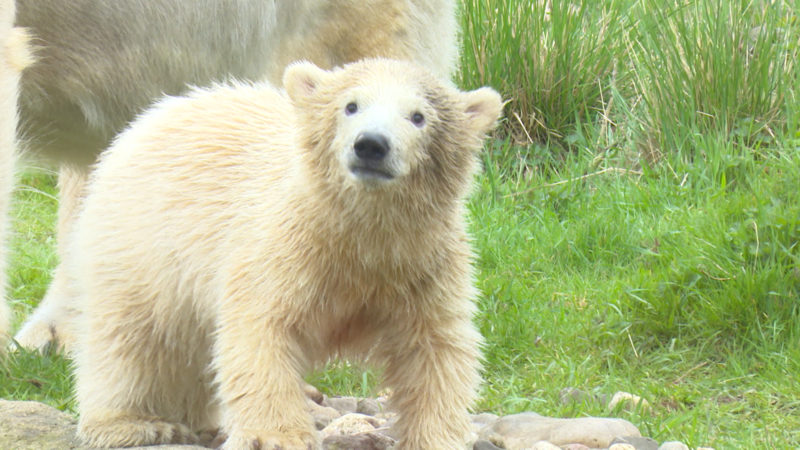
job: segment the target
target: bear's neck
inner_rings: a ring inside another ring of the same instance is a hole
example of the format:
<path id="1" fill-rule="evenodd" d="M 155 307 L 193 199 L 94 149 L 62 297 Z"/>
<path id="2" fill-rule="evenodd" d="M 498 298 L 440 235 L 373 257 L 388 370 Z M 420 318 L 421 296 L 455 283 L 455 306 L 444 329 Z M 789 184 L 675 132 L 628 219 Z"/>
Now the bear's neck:
<path id="1" fill-rule="evenodd" d="M 421 259 L 428 259 L 434 252 L 447 253 L 448 249 L 462 251 L 460 247 L 466 245 L 466 234 L 463 216 L 465 212 L 463 202 L 457 199 L 449 201 L 433 201 L 429 198 L 410 199 L 401 192 L 386 192 L 376 193 L 337 191 L 311 183 L 293 190 L 292 198 L 286 203 L 292 213 L 288 215 L 294 229 L 306 229 L 306 239 L 318 249 L 330 248 L 339 253 L 352 252 L 352 258 L 364 262 L 368 261 L 378 266 L 399 266 L 407 264 L 418 264 Z"/>

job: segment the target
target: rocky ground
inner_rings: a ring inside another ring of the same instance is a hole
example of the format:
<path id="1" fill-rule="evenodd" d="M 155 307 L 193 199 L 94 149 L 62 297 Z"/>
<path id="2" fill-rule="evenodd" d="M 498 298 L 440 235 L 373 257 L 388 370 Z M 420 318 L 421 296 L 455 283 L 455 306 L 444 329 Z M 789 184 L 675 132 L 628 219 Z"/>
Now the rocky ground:
<path id="1" fill-rule="evenodd" d="M 605 449 L 616 450 L 688 450 L 687 446 L 679 442 L 659 442 L 642 436 L 636 426 L 623 419 L 586 417 L 567 419 L 545 417 L 531 412 L 499 417 L 492 414 L 472 415 L 474 450 L 510 449 L 555 450 L 561 449 L 574 450 Z M 385 450 L 393 448 L 395 441 L 390 430 L 395 414 L 387 410 L 385 397 L 360 399 L 352 397 L 327 398 L 319 394 L 308 404 L 322 438 L 324 450 Z M 82 449 L 75 437 L 75 417 L 40 403 L 0 400 L 0 449 L 29 450 Z M 624 393 L 616 393 L 608 402 L 640 402 L 640 398 Z M 205 448 L 196 446 L 157 446 L 146 449 L 159 449 L 188 450 Z M 561 397 L 566 400 L 580 398 L 583 392 L 566 389 Z"/>

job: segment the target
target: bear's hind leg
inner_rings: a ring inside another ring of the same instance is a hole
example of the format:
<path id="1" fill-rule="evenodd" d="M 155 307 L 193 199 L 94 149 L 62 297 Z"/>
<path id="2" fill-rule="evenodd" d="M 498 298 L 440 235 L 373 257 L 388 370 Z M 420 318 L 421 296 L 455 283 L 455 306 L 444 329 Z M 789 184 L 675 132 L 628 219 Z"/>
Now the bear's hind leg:
<path id="1" fill-rule="evenodd" d="M 184 320 L 178 320 L 179 312 L 173 315 L 157 308 L 158 302 L 154 299 L 144 300 L 134 295 L 122 295 L 110 288 L 102 302 L 90 304 L 84 317 L 85 335 L 80 336 L 75 354 L 76 391 L 80 416 L 78 427 L 78 435 L 87 445 L 103 447 L 136 446 L 201 442 L 195 430 L 209 429 L 215 426 L 209 381 L 212 375 L 208 373 L 208 333 L 204 326 Z M 143 309 L 143 304 L 154 305 Z"/>
<path id="2" fill-rule="evenodd" d="M 136 415 L 117 415 L 109 417 L 108 415 L 101 415 L 96 417 L 88 416 L 81 416 L 78 433 L 83 442 L 91 446 L 102 447 L 122 447 L 167 444 L 197 444 L 200 440 L 197 435 L 185 425 L 166 421 L 156 418 L 149 418 Z"/>

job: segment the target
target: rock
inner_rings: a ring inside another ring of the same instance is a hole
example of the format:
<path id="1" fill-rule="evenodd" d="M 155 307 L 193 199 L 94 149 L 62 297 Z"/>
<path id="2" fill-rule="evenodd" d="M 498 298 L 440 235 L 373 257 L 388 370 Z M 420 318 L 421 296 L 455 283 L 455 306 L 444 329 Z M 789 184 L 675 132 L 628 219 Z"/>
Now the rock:
<path id="1" fill-rule="evenodd" d="M 637 450 L 658 450 L 659 447 L 658 442 L 653 439 L 647 437 L 633 436 L 625 436 L 623 437 L 619 437 L 614 439 L 611 443 L 612 447 L 615 444 L 629 444 L 633 446 Z"/>
<path id="2" fill-rule="evenodd" d="M 487 426 L 492 424 L 498 420 L 499 416 L 489 413 L 483 413 L 481 414 L 477 414 L 471 415 L 471 421 L 472 431 L 479 434 L 481 430 Z"/>
<path id="3" fill-rule="evenodd" d="M 4 449 L 27 450 L 50 450 L 73 449 L 79 447 L 79 442 L 75 436 L 76 426 L 76 420 L 68 414 L 41 403 L 24 401 L 12 401 L 0 400 L 0 448 Z"/>
<path id="4" fill-rule="evenodd" d="M 474 443 L 473 448 L 473 450 L 503 450 L 499 447 L 498 447 L 489 441 L 485 440 L 478 440 Z"/>
<path id="5" fill-rule="evenodd" d="M 617 443 L 611 445 L 608 450 L 637 450 L 636 447 L 630 444 L 626 443 Z"/>
<path id="6" fill-rule="evenodd" d="M 393 447 L 395 443 L 394 439 L 378 433 L 367 432 L 353 435 L 334 435 L 326 437 L 323 441 L 322 446 L 323 450 L 387 450 Z"/>
<path id="7" fill-rule="evenodd" d="M 397 433 L 395 428 L 394 428 L 399 416 L 393 413 L 388 419 L 383 417 L 387 413 L 382 413 L 375 417 L 375 418 L 380 420 L 380 426 L 376 430 L 377 433 L 385 435 L 391 438 L 396 441 L 400 439 L 400 437 Z"/>
<path id="8" fill-rule="evenodd" d="M 545 441 L 539 441 L 541 442 L 534 443 L 532 447 L 529 448 L 532 450 L 561 450 L 561 447 L 555 445 L 549 442 Z"/>
<path id="9" fill-rule="evenodd" d="M 594 448 L 607 448 L 616 436 L 640 436 L 639 430 L 631 423 L 622 419 L 600 418 L 581 418 L 565 419 L 544 417 L 534 413 L 521 413 L 500 418 L 490 426 L 485 427 L 481 432 L 479 438 L 490 441 L 499 446 L 511 450 L 527 448 L 539 441 L 546 441 L 559 446 L 576 443 L 581 444 Z"/>
<path id="10" fill-rule="evenodd" d="M 381 412 L 375 415 L 374 417 L 381 419 L 383 419 L 389 421 L 395 420 L 397 416 L 397 412 L 386 411 L 385 412 Z"/>
<path id="11" fill-rule="evenodd" d="M 126 447 L 125 450 L 207 450 L 207 447 L 200 446 L 194 445 L 187 445 L 176 444 L 172 445 L 156 445 L 140 447 Z M 77 450 L 89 450 L 89 448 L 81 447 Z"/>
<path id="12" fill-rule="evenodd" d="M 559 393 L 559 397 L 561 404 L 579 403 L 583 403 L 595 400 L 594 396 L 586 392 L 576 388 L 569 387 L 561 389 Z"/>
<path id="13" fill-rule="evenodd" d="M 470 415 L 471 422 L 474 424 L 478 424 L 487 425 L 492 424 L 500 418 L 496 414 L 488 413 L 481 413 L 479 414 L 474 414 Z"/>
<path id="14" fill-rule="evenodd" d="M 377 428 L 385 424 L 385 421 L 362 414 L 354 413 L 350 413 L 335 419 L 327 426 L 322 431 L 323 437 L 342 435 L 350 435 L 371 432 L 375 432 Z"/>
<path id="15" fill-rule="evenodd" d="M 562 389 L 559 393 L 559 397 L 561 405 L 568 405 L 573 403 L 584 404 L 593 404 L 597 403 L 605 405 L 609 402 L 609 398 L 608 394 L 593 394 L 576 388 L 568 387 Z"/>
<path id="16" fill-rule="evenodd" d="M 649 403 L 644 399 L 631 393 L 620 391 L 614 394 L 608 405 L 608 410 L 615 410 L 618 406 L 626 410 L 633 410 L 639 407 L 642 409 L 649 409 Z"/>
<path id="17" fill-rule="evenodd" d="M 320 405 L 313 401 L 309 400 L 308 402 L 308 409 L 309 409 L 317 429 L 321 430 L 330 424 L 332 421 L 341 416 L 340 412 L 334 408 Z"/>
<path id="18" fill-rule="evenodd" d="M 330 398 L 326 398 L 321 405 L 331 407 L 337 410 L 342 414 L 355 413 L 358 407 L 358 399 L 354 397 L 334 397 Z"/>
<path id="19" fill-rule="evenodd" d="M 523 450 L 585 450 L 603 448 L 610 450 L 688 450 L 687 446 L 679 442 L 666 442 L 659 446 L 653 439 L 641 437 L 638 429 L 631 423 L 622 419 L 588 417 L 568 419 L 552 418 L 530 412 L 501 417 L 487 413 L 471 415 L 472 436 L 468 445 L 475 450 Z M 354 397 L 327 398 L 318 405 L 310 394 L 307 405 L 323 440 L 323 449 L 384 450 L 392 449 L 396 445 L 397 437 L 392 435 L 391 426 L 397 419 L 397 414 L 384 410 L 385 399 L 358 399 Z M 49 449 L 88 450 L 80 446 L 75 436 L 76 420 L 70 415 L 36 402 L 17 402 L 0 400 L 0 449 L 30 450 Z M 617 402 L 614 406 L 622 406 L 624 401 L 645 406 L 644 400 L 631 394 L 619 392 L 614 396 Z M 147 446 L 146 450 L 187 450 L 204 448 L 190 445 Z M 573 398 L 575 391 L 564 391 L 564 398 Z"/>
<path id="20" fill-rule="evenodd" d="M 576 443 L 571 443 L 573 444 L 568 444 L 560 447 L 563 450 L 591 450 L 590 448 L 585 445 Z"/>
<path id="21" fill-rule="evenodd" d="M 661 444 L 656 450 L 689 450 L 689 447 L 683 443 L 678 441 L 668 441 Z"/>
<path id="22" fill-rule="evenodd" d="M 375 399 L 365 398 L 363 399 L 359 399 L 357 403 L 355 412 L 358 413 L 367 415 L 374 416 L 380 413 L 384 412 L 384 406 Z"/>

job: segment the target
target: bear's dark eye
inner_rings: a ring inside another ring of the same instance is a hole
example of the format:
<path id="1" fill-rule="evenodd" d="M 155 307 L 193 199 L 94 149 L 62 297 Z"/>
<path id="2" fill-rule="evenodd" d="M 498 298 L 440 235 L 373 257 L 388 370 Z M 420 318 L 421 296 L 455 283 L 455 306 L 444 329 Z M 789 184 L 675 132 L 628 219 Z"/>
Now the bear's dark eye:
<path id="1" fill-rule="evenodd" d="M 418 112 L 416 112 L 412 114 L 411 118 L 411 122 L 418 127 L 420 127 L 425 124 L 425 119 L 424 115 Z"/>
<path id="2" fill-rule="evenodd" d="M 355 102 L 351 102 L 346 105 L 345 110 L 346 115 L 350 115 L 355 114 L 358 110 L 358 106 Z"/>

